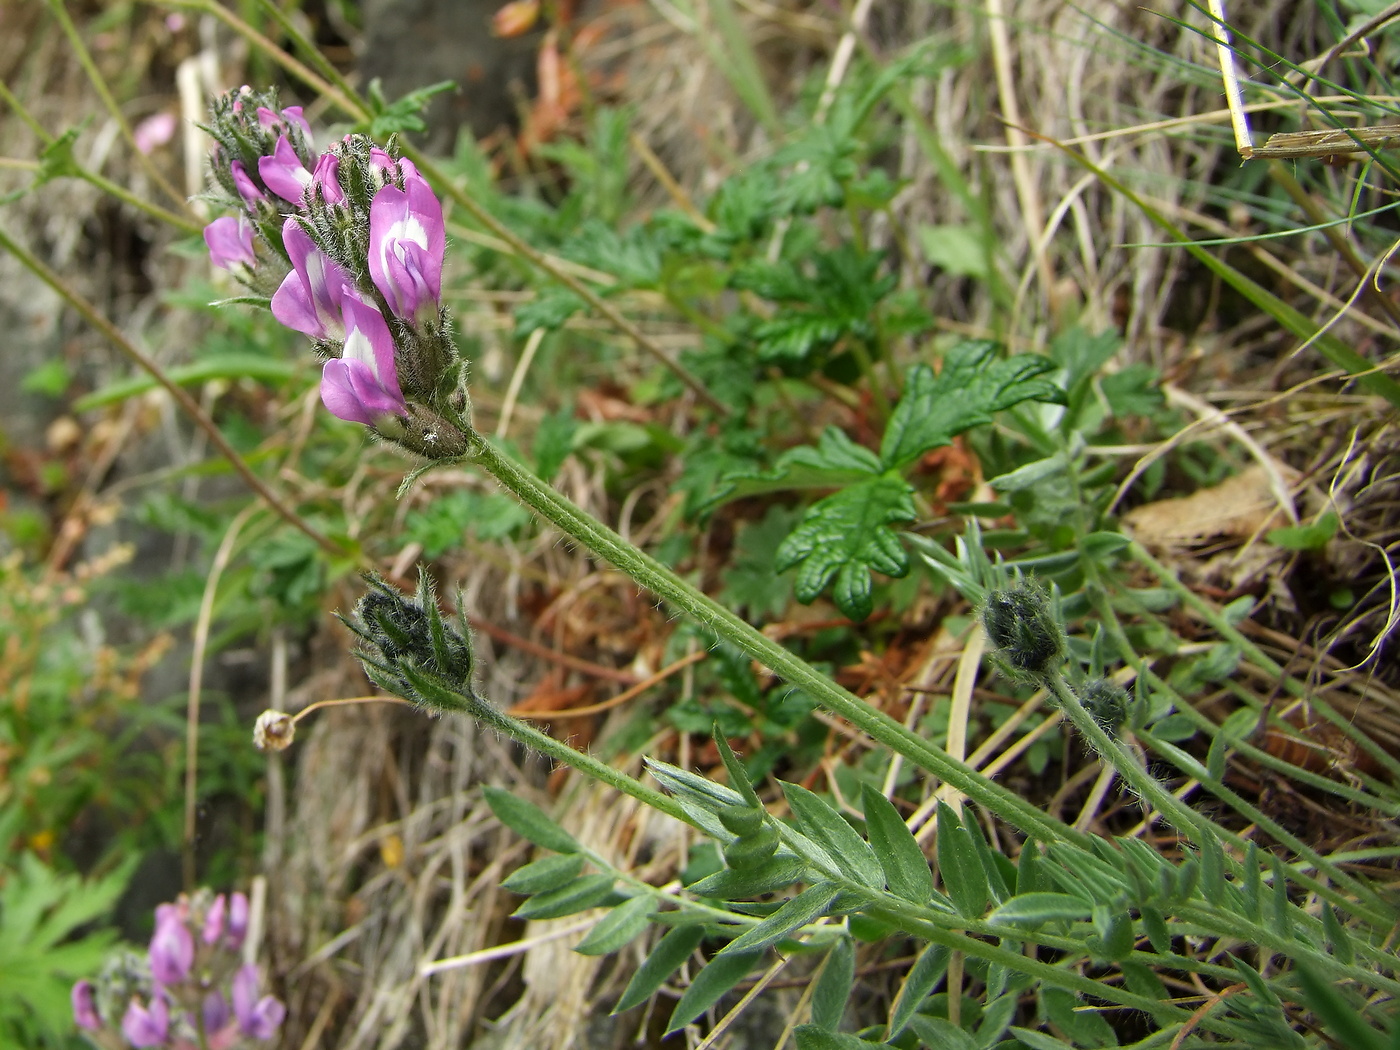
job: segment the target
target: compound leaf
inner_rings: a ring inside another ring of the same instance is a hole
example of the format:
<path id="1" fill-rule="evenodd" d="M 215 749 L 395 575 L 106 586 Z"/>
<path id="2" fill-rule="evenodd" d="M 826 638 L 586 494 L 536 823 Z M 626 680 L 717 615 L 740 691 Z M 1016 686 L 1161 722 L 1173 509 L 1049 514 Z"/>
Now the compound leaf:
<path id="1" fill-rule="evenodd" d="M 812 603 L 835 577 L 833 596 L 838 608 L 852 620 L 864 620 L 872 611 L 870 571 L 878 571 L 893 577 L 905 576 L 909 565 L 907 553 L 888 525 L 916 518 L 911 487 L 899 477 L 884 475 L 849 487 L 821 500 L 807 510 L 798 528 L 779 546 L 775 566 L 779 572 L 799 567 L 794 593 L 801 602 Z"/>
<path id="2" fill-rule="evenodd" d="M 1028 400 L 1064 404 L 1065 392 L 1043 376 L 1056 369 L 1056 363 L 1041 355 L 1020 355 L 1008 358 L 999 357 L 997 344 L 983 339 L 956 344 L 946 355 L 939 374 L 924 364 L 915 364 L 907 374 L 904 395 L 889 421 L 882 444 L 881 458 L 887 469 L 902 469 L 931 449 L 950 443 L 952 437 L 978 425 L 990 422 L 994 413 Z"/>

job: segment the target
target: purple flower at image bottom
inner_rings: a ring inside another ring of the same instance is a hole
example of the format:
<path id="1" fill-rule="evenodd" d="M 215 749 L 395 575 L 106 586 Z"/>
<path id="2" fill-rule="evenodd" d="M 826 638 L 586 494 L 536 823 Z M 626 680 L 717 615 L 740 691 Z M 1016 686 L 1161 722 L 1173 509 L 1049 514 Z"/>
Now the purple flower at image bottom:
<path id="1" fill-rule="evenodd" d="M 345 338 L 344 305 L 347 300 L 358 300 L 358 296 L 344 270 L 319 249 L 295 216 L 289 216 L 283 226 L 283 242 L 293 267 L 271 300 L 271 310 L 276 319 L 288 327 L 316 339 L 329 339 L 340 341 Z"/>
<path id="2" fill-rule="evenodd" d="M 286 1011 L 284 1005 L 272 995 L 258 997 L 259 983 L 257 967 L 251 963 L 240 968 L 234 978 L 232 992 L 234 1014 L 237 1019 L 239 1030 L 250 1037 L 267 1040 L 273 1036 L 285 1017 Z"/>
<path id="3" fill-rule="evenodd" d="M 93 985 L 88 980 L 81 980 L 74 985 L 71 992 L 71 1001 L 75 1022 L 79 1027 L 89 1030 L 99 1030 L 102 1026 L 102 1021 L 96 1010 Z"/>
<path id="4" fill-rule="evenodd" d="M 143 1007 L 137 999 L 132 999 L 122 1020 L 122 1032 L 133 1047 L 141 1048 L 159 1046 L 165 1042 L 169 1031 L 169 1008 L 163 997 L 156 996 L 150 1004 L 149 1008 Z"/>
<path id="5" fill-rule="evenodd" d="M 398 318 L 421 321 L 436 315 L 440 300 L 442 267 L 445 248 L 445 230 L 441 206 L 428 184 L 408 161 L 400 161 L 400 170 L 404 172 L 404 190 L 387 183 L 377 191 L 371 204 L 369 262 L 370 277 Z"/>
<path id="6" fill-rule="evenodd" d="M 344 303 L 346 334 L 342 358 L 327 361 L 324 367 L 321 388 L 322 401 L 337 418 L 372 426 L 385 415 L 406 416 L 408 410 L 397 379 L 394 340 L 379 309 L 347 297 Z"/>
<path id="7" fill-rule="evenodd" d="M 252 226 L 243 215 L 220 217 L 205 227 L 204 238 L 209 250 L 211 262 L 216 266 L 232 271 L 235 265 L 254 266 L 256 261 Z"/>

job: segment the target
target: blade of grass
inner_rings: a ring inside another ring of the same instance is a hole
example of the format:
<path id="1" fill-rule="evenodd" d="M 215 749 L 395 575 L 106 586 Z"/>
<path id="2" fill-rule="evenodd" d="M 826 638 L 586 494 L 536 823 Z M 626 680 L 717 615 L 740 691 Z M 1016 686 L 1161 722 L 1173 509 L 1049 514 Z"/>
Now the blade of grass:
<path id="1" fill-rule="evenodd" d="M 1281 326 L 1298 338 L 1309 341 L 1332 363 L 1345 370 L 1360 387 L 1400 408 L 1400 384 L 1331 334 L 1319 334 L 1319 327 L 1298 310 L 1231 266 L 1196 244 L 1178 226 L 1082 153 L 1064 146 L 1052 139 L 1032 132 L 1035 137 L 1050 143 L 1108 187 L 1138 207 L 1148 218 L 1194 257 L 1257 307 L 1274 318 Z"/>

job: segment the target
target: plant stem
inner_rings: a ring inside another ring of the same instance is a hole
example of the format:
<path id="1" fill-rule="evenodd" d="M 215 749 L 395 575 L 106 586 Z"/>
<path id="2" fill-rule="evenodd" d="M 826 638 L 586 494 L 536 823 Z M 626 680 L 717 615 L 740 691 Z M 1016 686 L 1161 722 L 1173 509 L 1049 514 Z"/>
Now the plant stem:
<path id="1" fill-rule="evenodd" d="M 162 191 L 188 213 L 189 207 L 184 196 L 167 180 L 149 156 L 138 148 L 133 132 L 120 107 L 110 92 L 102 75 L 66 10 L 64 0 L 48 0 L 48 4 L 74 50 L 75 54 L 131 151 L 137 163 Z"/>
<path id="2" fill-rule="evenodd" d="M 1108 734 L 1089 712 L 1059 670 L 1055 668 L 1043 676 L 1043 682 L 1059 701 L 1062 711 L 1084 738 L 1104 760 L 1112 765 L 1134 791 L 1167 818 L 1184 830 L 1199 847 L 1206 838 L 1218 838 L 1221 830 L 1174 796 L 1144 768 L 1138 758 L 1120 742 Z"/>
<path id="3" fill-rule="evenodd" d="M 0 248 L 9 252 L 25 267 L 56 292 L 88 322 L 136 364 L 154 378 L 205 433 L 213 444 L 250 488 L 277 514 L 304 534 L 329 554 L 339 558 L 348 557 L 348 552 L 312 528 L 256 475 L 227 440 L 214 422 L 186 390 L 169 378 L 160 367 L 130 340 L 108 319 L 57 274 L 0 228 Z"/>
<path id="4" fill-rule="evenodd" d="M 570 501 L 501 452 L 463 421 L 458 423 L 468 439 L 471 457 L 500 483 L 548 521 L 650 591 L 692 617 L 807 694 L 829 712 L 849 721 L 877 741 L 965 794 L 1023 832 L 1042 841 L 1068 841 L 1086 847 L 1090 838 L 1049 816 L 1008 789 L 978 773 L 855 696 L 689 584 L 667 568 L 573 505 Z"/>
<path id="5" fill-rule="evenodd" d="M 570 766 L 589 776 L 649 806 L 699 830 L 704 831 L 671 796 L 645 785 L 635 778 L 592 756 L 554 738 L 531 725 L 499 710 L 484 700 L 465 692 L 455 692 L 461 699 L 460 712 L 479 721 L 554 760 Z"/>

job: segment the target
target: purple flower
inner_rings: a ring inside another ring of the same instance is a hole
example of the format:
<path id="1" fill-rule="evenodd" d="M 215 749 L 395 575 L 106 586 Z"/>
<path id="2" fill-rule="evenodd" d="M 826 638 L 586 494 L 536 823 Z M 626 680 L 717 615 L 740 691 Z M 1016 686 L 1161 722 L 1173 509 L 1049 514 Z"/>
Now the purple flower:
<path id="1" fill-rule="evenodd" d="M 279 136 L 272 156 L 264 156 L 259 159 L 259 172 L 263 181 L 272 192 L 292 204 L 301 206 L 306 188 L 311 182 L 311 173 L 306 169 L 287 136 L 283 134 Z"/>
<path id="2" fill-rule="evenodd" d="M 372 146 L 370 152 L 370 166 L 376 173 L 387 177 L 395 168 L 395 161 L 385 150 L 377 146 Z"/>
<path id="3" fill-rule="evenodd" d="M 342 358 L 327 361 L 324 367 L 321 391 L 323 403 L 337 418 L 372 426 L 385 415 L 405 416 L 407 407 L 398 383 L 394 358 L 395 344 L 384 319 L 377 308 L 348 297 L 344 301 L 345 326 L 347 330 Z"/>
<path id="4" fill-rule="evenodd" d="M 300 129 L 308 139 L 311 135 L 310 127 L 303 115 L 303 106 L 293 106 L 284 108 L 279 115 L 268 108 L 259 106 L 256 111 L 260 126 L 269 131 L 281 126 L 285 127 L 294 125 Z"/>
<path id="5" fill-rule="evenodd" d="M 377 191 L 371 204 L 369 266 L 371 277 L 397 317 L 411 320 L 422 320 L 436 315 L 441 289 L 441 274 L 445 244 L 445 232 L 441 206 L 431 189 L 408 161 L 402 161 L 399 166 L 404 175 L 404 191 L 388 183 Z"/>
<path id="6" fill-rule="evenodd" d="M 284 1005 L 270 994 L 257 999 L 259 980 L 256 965 L 248 964 L 240 968 L 234 978 L 232 990 L 233 1008 L 240 1029 L 244 1034 L 256 1039 L 270 1039 L 284 1019 L 286 1011 Z"/>
<path id="7" fill-rule="evenodd" d="M 156 929 L 148 950 L 148 958 L 152 975 L 159 984 L 169 986 L 181 983 L 189 974 L 193 964 L 195 947 L 193 937 L 178 910 L 172 909 L 158 915 Z"/>
<path id="8" fill-rule="evenodd" d="M 259 202 L 266 200 L 266 196 L 252 180 L 241 161 L 233 161 L 230 165 L 230 173 L 235 186 L 244 203 L 250 207 L 255 208 Z"/>
<path id="9" fill-rule="evenodd" d="M 203 1020 L 206 1032 L 213 1033 L 224 1027 L 233 1018 L 229 1005 L 220 991 L 211 991 L 205 996 L 202 1006 Z"/>
<path id="10" fill-rule="evenodd" d="M 133 1047 L 141 1048 L 159 1046 L 165 1042 L 169 1029 L 169 1008 L 163 997 L 158 996 L 152 1000 L 149 1009 L 141 1007 L 138 999 L 132 998 L 121 1023 L 122 1032 Z"/>
<path id="11" fill-rule="evenodd" d="M 249 901 L 245 894 L 235 891 L 230 897 L 229 904 L 228 927 L 228 942 L 231 949 L 236 951 L 242 944 L 247 932 L 249 921 Z"/>
<path id="12" fill-rule="evenodd" d="M 274 316 L 286 326 L 316 339 L 344 340 L 343 304 L 348 300 L 359 298 L 344 270 L 317 247 L 295 216 L 289 216 L 283 226 L 283 241 L 293 267 L 272 298 L 271 307 Z"/>
<path id="13" fill-rule="evenodd" d="M 339 182 L 339 158 L 333 153 L 328 151 L 320 157 L 312 175 L 312 183 L 320 188 L 322 197 L 327 204 L 336 205 L 343 203 L 345 196 Z"/>
<path id="14" fill-rule="evenodd" d="M 81 980 L 74 985 L 71 992 L 71 1002 L 75 1021 L 79 1027 L 89 1030 L 99 1030 L 102 1026 L 102 1021 L 96 1010 L 93 985 L 88 980 Z"/>
<path id="15" fill-rule="evenodd" d="M 226 909 L 226 897 L 220 893 L 206 911 L 201 937 L 202 941 L 206 944 L 212 945 L 218 941 L 223 932 Z"/>
<path id="16" fill-rule="evenodd" d="M 288 124 L 297 126 L 307 138 L 311 139 L 311 130 L 309 124 L 303 117 L 303 106 L 288 106 L 281 110 L 281 116 Z"/>
<path id="17" fill-rule="evenodd" d="M 253 243 L 253 227 L 242 214 L 235 216 L 225 216 L 211 222 L 204 230 L 204 239 L 209 249 L 211 262 L 216 266 L 232 271 L 236 265 L 254 266 L 256 259 Z"/>

